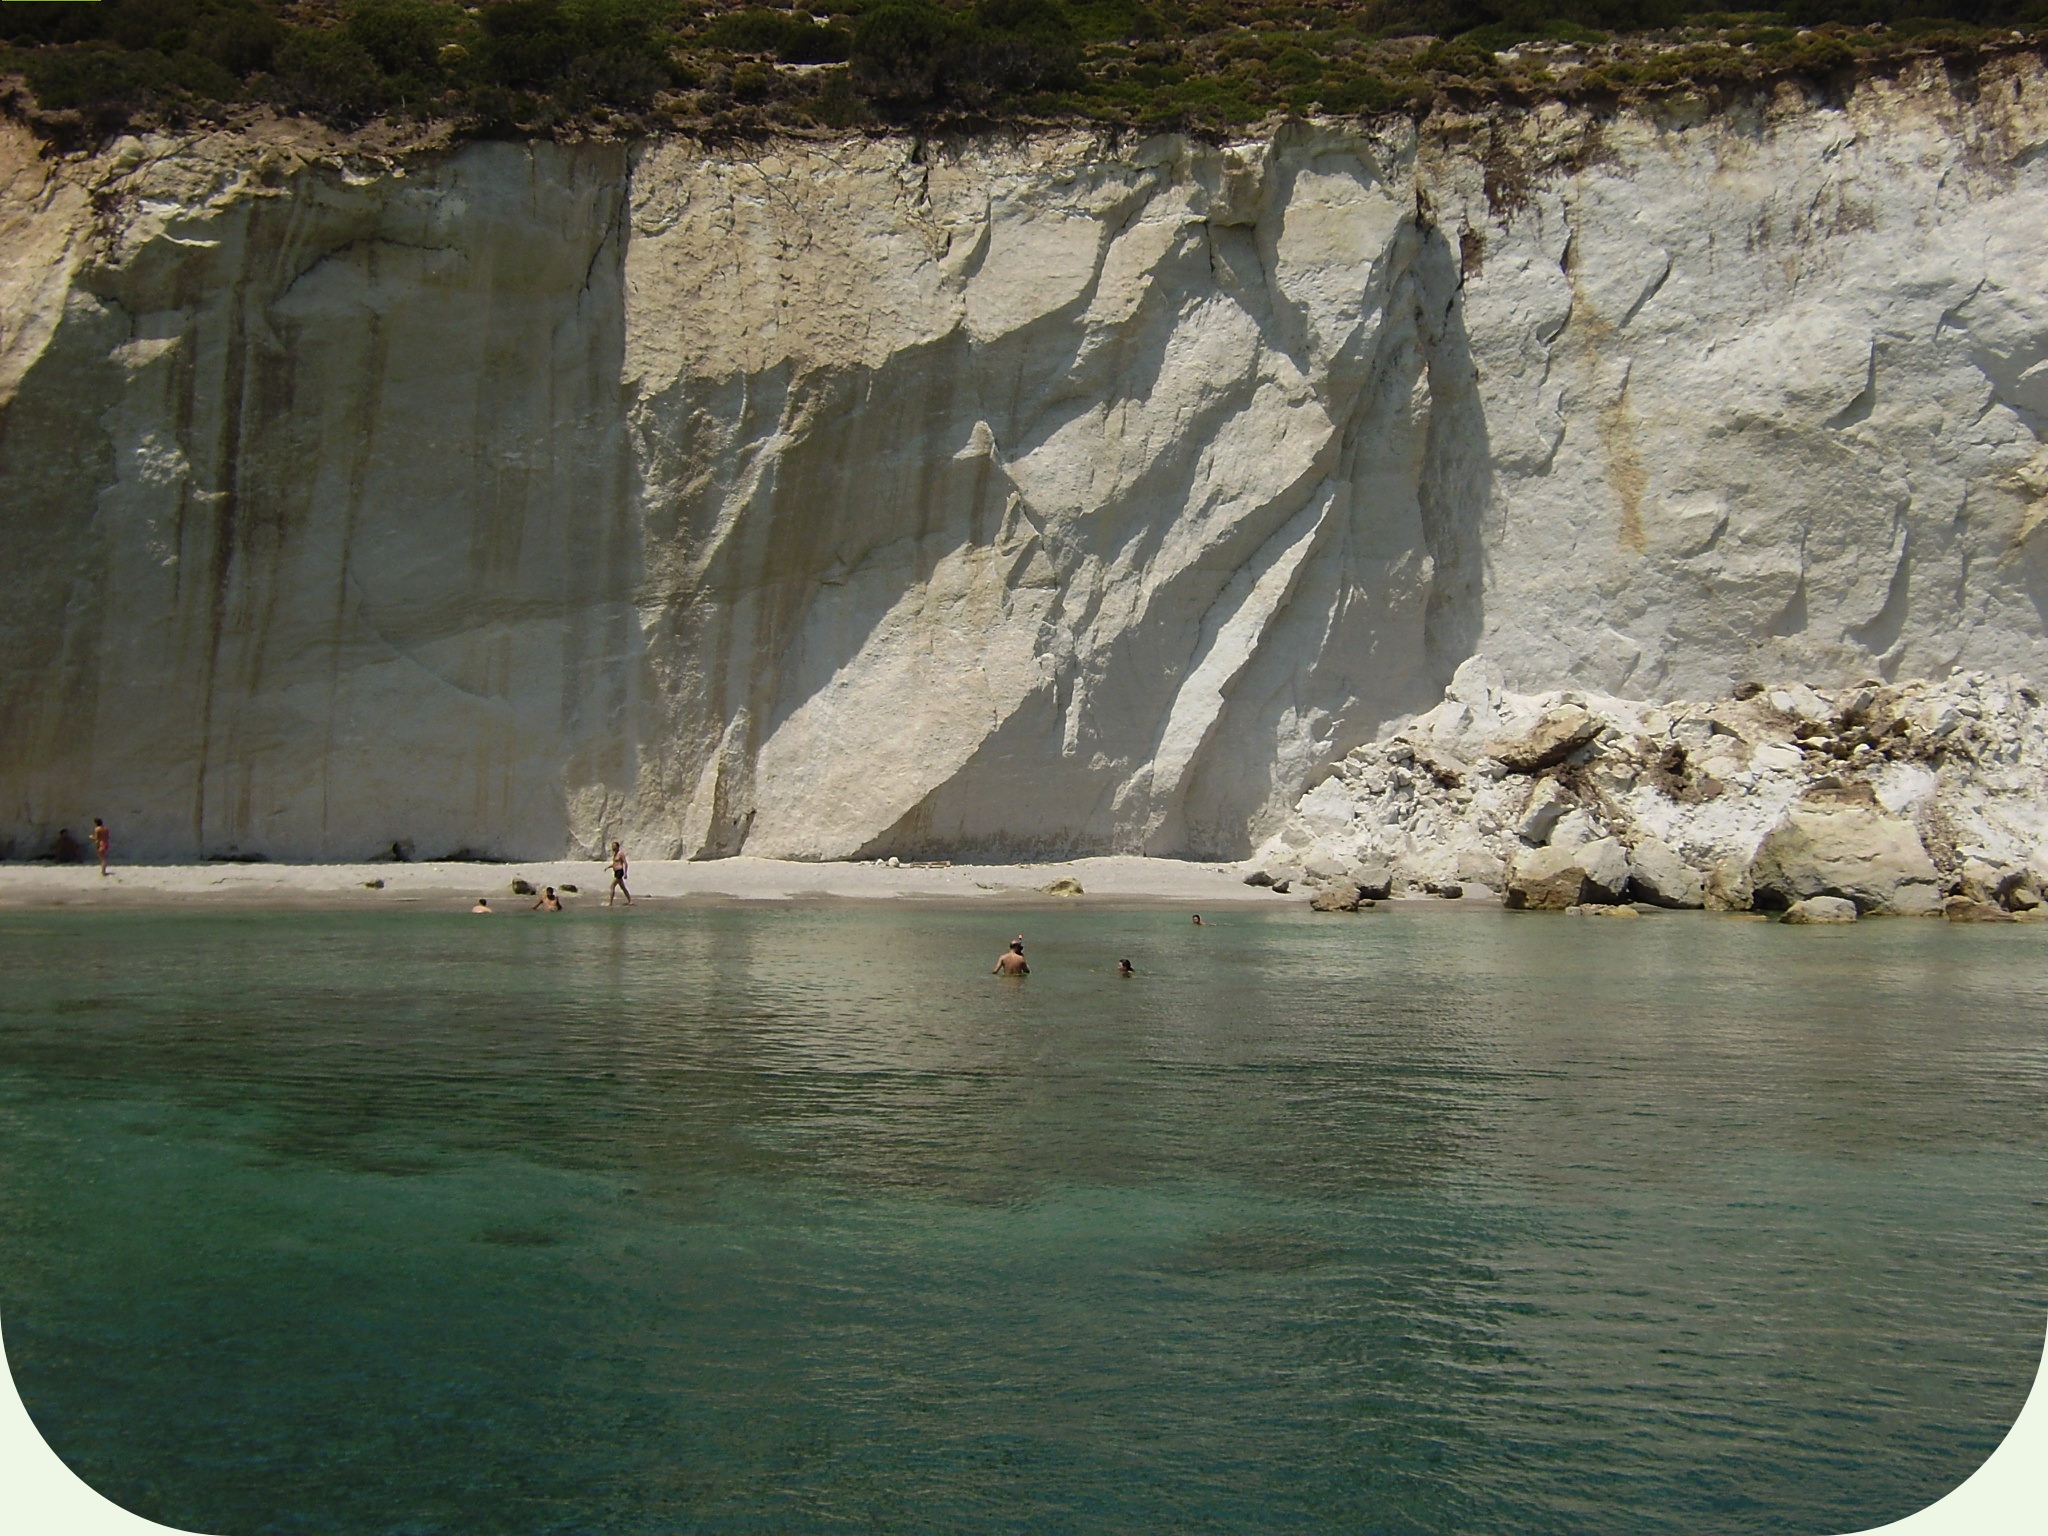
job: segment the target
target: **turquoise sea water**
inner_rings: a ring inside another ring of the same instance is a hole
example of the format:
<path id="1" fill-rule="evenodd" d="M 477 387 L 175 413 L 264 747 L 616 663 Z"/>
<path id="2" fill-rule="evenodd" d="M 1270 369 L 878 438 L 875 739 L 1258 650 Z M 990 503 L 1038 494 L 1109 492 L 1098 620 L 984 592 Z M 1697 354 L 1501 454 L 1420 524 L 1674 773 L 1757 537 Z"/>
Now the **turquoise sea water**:
<path id="1" fill-rule="evenodd" d="M 0 1322 L 19 1389 L 50 1444 L 100 1491 L 157 1521 L 210 1532 L 1835 1532 L 1906 1515 L 1954 1486 L 1989 1454 L 2025 1400 L 2048 1320 L 2048 931 L 1901 921 L 1822 931 L 1683 915 L 1619 923 L 1507 914 L 1385 910 L 1354 918 L 1088 910 L 653 909 L 536 914 L 0 914 Z M 1018 984 L 985 974 L 1004 940 L 1023 928 L 1037 974 Z"/>

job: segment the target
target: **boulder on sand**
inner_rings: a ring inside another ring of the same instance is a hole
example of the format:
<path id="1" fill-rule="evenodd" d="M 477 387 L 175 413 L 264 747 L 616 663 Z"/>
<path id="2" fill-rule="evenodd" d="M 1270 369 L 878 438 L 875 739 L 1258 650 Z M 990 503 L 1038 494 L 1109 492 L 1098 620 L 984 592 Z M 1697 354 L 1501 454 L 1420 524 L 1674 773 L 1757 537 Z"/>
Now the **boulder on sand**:
<path id="1" fill-rule="evenodd" d="M 1815 896 L 1793 903 L 1786 911 L 1781 921 L 1796 925 L 1810 925 L 1851 923 L 1857 921 L 1858 915 L 1855 903 L 1845 898 L 1830 896 Z"/>
<path id="2" fill-rule="evenodd" d="M 1508 875 L 1504 905 L 1510 909 L 1562 911 L 1579 904 L 1586 876 L 1578 863 L 1575 849 L 1542 847 L 1522 853 L 1515 859 Z"/>
<path id="3" fill-rule="evenodd" d="M 1629 855 L 1633 871 L 1629 889 L 1633 899 L 1660 907 L 1696 910 L 1704 905 L 1704 883 L 1700 873 L 1687 864 L 1665 843 L 1653 836 L 1638 839 Z"/>
<path id="4" fill-rule="evenodd" d="M 1865 784 L 1810 796 L 1793 806 L 1760 843 L 1749 870 L 1754 904 L 1763 910 L 1784 909 L 1808 897 L 1825 895 L 1851 899 L 1861 913 L 1924 915 L 1939 911 L 1942 898 L 1940 876 L 1912 824 L 1883 812 Z"/>
<path id="5" fill-rule="evenodd" d="M 1338 881 L 1322 888 L 1311 897 L 1310 904 L 1311 910 L 1318 912 L 1355 912 L 1359 910 L 1364 898 L 1358 886 L 1350 881 Z"/>
<path id="6" fill-rule="evenodd" d="M 1360 865 L 1352 871 L 1350 878 L 1359 888 L 1365 898 L 1376 901 L 1389 899 L 1392 893 L 1393 875 L 1391 869 L 1384 864 Z"/>

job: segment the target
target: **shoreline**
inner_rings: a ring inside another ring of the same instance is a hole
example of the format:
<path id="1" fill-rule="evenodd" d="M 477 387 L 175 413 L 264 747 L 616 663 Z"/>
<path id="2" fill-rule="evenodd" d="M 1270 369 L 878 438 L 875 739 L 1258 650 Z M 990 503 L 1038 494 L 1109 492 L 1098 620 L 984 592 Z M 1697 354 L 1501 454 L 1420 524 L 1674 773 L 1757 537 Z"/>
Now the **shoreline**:
<path id="1" fill-rule="evenodd" d="M 780 861 L 741 857 L 712 861 L 634 860 L 628 880 L 637 901 L 663 906 L 846 901 L 936 902 L 963 905 L 1018 901 L 1184 907 L 1307 907 L 1306 890 L 1284 895 L 1242 882 L 1253 866 L 1125 856 L 1100 856 L 1044 863 L 915 865 Z M 577 893 L 562 893 L 567 908 L 602 905 L 610 882 L 606 865 L 588 859 L 495 863 L 211 864 L 113 865 L 105 878 L 94 865 L 0 865 L 0 912 L 57 909 L 153 909 L 177 906 L 362 910 L 385 906 L 465 910 L 482 895 L 501 911 L 519 911 L 533 899 L 511 891 L 515 878 L 537 887 L 575 885 Z M 1081 896 L 1049 894 L 1044 888 L 1064 878 L 1081 884 Z M 1429 905 L 1495 906 L 1496 901 L 1442 902 L 1431 899 Z"/>

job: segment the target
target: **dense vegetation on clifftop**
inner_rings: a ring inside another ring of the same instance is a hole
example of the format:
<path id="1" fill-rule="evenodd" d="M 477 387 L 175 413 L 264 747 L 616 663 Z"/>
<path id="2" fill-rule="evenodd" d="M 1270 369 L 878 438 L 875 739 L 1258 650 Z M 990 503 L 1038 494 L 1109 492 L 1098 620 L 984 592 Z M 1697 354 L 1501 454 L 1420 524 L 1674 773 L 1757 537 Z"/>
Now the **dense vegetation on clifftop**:
<path id="1" fill-rule="evenodd" d="M 725 134 L 977 121 L 1072 121 L 1216 131 L 1282 112 L 1377 113 L 1558 98 L 1598 103 L 1683 90 L 1721 95 L 1798 79 L 1824 90 L 1933 57 L 1966 71 L 1988 53 L 2048 47 L 2048 0 L 1791 0 L 1776 12 L 1717 12 L 1701 0 L 802 0 L 787 10 L 733 0 L 154 0 L 8 4 L 0 8 L 0 71 L 14 78 L 12 107 L 53 137 L 89 141 L 137 124 L 190 125 L 271 110 L 304 114 L 345 129 L 372 121 L 446 123 L 470 134 L 691 131 Z"/>

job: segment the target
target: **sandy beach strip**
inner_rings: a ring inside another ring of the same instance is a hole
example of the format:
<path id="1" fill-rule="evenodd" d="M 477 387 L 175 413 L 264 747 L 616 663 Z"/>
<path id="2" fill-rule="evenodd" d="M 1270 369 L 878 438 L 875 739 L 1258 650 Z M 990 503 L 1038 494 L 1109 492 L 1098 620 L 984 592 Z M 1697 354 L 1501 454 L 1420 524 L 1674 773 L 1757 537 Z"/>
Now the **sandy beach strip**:
<path id="1" fill-rule="evenodd" d="M 1094 901 L 1203 907 L 1303 905 L 1304 892 L 1286 896 L 1242 883 L 1249 866 L 1126 856 L 1106 856 L 1039 864 L 886 865 L 871 863 L 803 863 L 740 857 L 709 862 L 634 860 L 628 882 L 636 899 L 653 905 L 888 899 L 953 903 Z M 605 865 L 584 859 L 498 863 L 252 864 L 117 865 L 103 878 L 95 866 L 0 865 L 0 909 L 141 908 L 186 905 L 347 909 L 397 906 L 466 908 L 481 895 L 502 910 L 522 910 L 533 898 L 514 895 L 511 882 L 579 888 L 562 896 L 569 906 L 602 904 L 610 881 Z M 1044 894 L 1046 887 L 1064 878 L 1077 881 L 1085 894 L 1079 898 Z"/>

